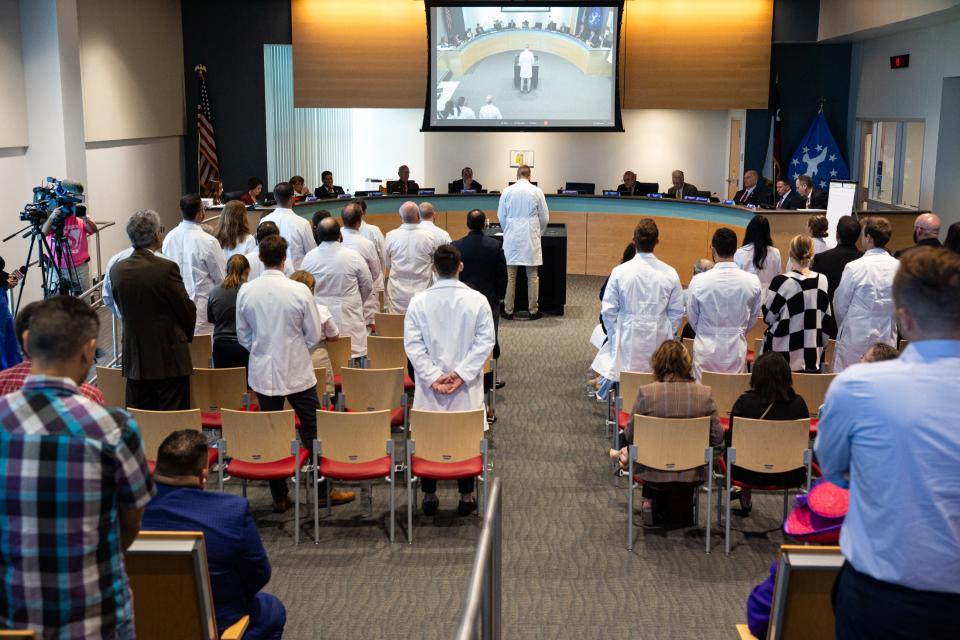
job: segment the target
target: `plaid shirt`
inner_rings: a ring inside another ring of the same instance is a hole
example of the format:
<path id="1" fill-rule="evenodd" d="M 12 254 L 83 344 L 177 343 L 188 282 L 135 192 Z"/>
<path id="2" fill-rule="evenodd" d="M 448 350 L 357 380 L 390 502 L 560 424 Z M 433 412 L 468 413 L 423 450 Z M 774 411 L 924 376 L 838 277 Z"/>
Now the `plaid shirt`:
<path id="1" fill-rule="evenodd" d="M 134 421 L 123 410 L 107 409 L 82 396 L 73 381 L 65 378 L 29 376 L 21 390 L 0 398 L 0 563 L 4 585 L 0 589 L 0 628 L 29 628 L 39 631 L 42 638 L 115 638 L 118 634 L 133 637 L 133 603 L 122 561 L 118 507 L 143 508 L 155 491 L 148 469 L 140 433 Z"/>
<path id="2" fill-rule="evenodd" d="M 30 375 L 31 363 L 29 357 L 22 362 L 14 366 L 8 368 L 0 372 L 0 395 L 4 395 L 18 391 L 22 388 L 26 379 Z M 80 392 L 89 399 L 104 406 L 105 402 L 102 392 L 96 387 L 87 383 L 80 384 Z"/>

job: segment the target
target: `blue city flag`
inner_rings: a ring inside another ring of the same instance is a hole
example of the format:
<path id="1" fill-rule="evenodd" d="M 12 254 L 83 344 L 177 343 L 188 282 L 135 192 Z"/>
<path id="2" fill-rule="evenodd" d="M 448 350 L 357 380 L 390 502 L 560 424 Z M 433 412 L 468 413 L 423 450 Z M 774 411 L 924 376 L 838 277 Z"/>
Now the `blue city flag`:
<path id="1" fill-rule="evenodd" d="M 839 150 L 838 146 L 830 131 L 822 110 L 817 115 L 803 139 L 790 160 L 789 173 L 794 182 L 798 176 L 806 174 L 810 176 L 815 186 L 821 189 L 827 189 L 831 179 L 838 180 L 844 180 L 849 179 L 849 169 Z"/>

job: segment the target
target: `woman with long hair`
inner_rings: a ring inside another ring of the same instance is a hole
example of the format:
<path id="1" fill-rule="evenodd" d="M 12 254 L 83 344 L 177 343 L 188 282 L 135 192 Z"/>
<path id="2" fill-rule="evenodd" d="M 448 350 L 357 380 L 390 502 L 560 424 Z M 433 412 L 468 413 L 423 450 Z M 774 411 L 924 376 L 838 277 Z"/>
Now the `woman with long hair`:
<path id="1" fill-rule="evenodd" d="M 773 244 L 768 218 L 760 214 L 755 214 L 747 225 L 742 246 L 736 252 L 734 258 L 735 263 L 742 269 L 758 276 L 765 292 L 773 278 L 781 272 L 781 256 L 779 251 Z"/>
<path id="2" fill-rule="evenodd" d="M 829 223 L 825 214 L 816 214 L 809 217 L 807 223 L 808 231 L 814 245 L 814 253 L 818 254 L 829 249 L 826 239 L 829 235 Z"/>
<path id="3" fill-rule="evenodd" d="M 735 402 L 731 412 L 730 427 L 725 437 L 727 446 L 731 446 L 735 417 L 783 421 L 809 418 L 809 411 L 804 399 L 793 390 L 791 368 L 781 354 L 765 353 L 758 358 L 752 367 L 749 390 L 742 394 Z M 762 473 L 743 469 L 734 465 L 731 478 L 749 484 L 799 486 L 806 481 L 806 473 L 804 469 L 778 473 Z M 752 507 L 751 490 L 745 489 L 738 493 L 741 507 L 740 515 L 748 515 Z"/>
<path id="4" fill-rule="evenodd" d="M 792 371 L 818 372 L 827 338 L 824 334 L 824 326 L 834 326 L 827 277 L 813 271 L 809 268 L 814 254 L 813 242 L 808 236 L 796 235 L 790 243 L 790 258 L 792 269 L 772 279 L 762 306 L 763 317 L 768 326 L 764 335 L 763 352 L 777 352 L 786 357 Z"/>
<path id="5" fill-rule="evenodd" d="M 325 342 L 331 342 L 339 339 L 339 330 L 328 308 L 322 304 L 316 303 L 321 322 L 322 338 L 318 344 L 310 348 L 313 368 L 326 368 L 326 379 L 324 383 L 327 394 L 332 396 L 335 392 L 332 364 L 325 346 Z M 308 287 L 313 296 L 316 283 L 314 276 L 305 270 L 297 270 L 289 278 Z"/>
<path id="6" fill-rule="evenodd" d="M 256 240 L 250 230 L 246 214 L 246 208 L 240 200 L 232 200 L 225 205 L 221 215 L 217 238 L 228 261 L 233 255 L 245 255 L 257 249 Z"/>
<path id="7" fill-rule="evenodd" d="M 208 321 L 214 325 L 213 340 L 213 359 L 215 368 L 249 367 L 249 352 L 238 341 L 236 330 L 236 303 L 240 288 L 248 279 L 250 271 L 250 264 L 244 255 L 239 254 L 231 256 L 227 263 L 227 274 L 223 282 L 211 292 L 208 302 L 207 311 Z"/>

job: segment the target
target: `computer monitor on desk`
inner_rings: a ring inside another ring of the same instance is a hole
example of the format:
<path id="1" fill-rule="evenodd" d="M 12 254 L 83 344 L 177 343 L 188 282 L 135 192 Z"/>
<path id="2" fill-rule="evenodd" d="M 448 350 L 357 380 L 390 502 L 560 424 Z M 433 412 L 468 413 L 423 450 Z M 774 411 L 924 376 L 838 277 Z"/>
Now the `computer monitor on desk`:
<path id="1" fill-rule="evenodd" d="M 584 195 L 595 195 L 596 191 L 596 187 L 595 183 L 575 182 L 566 182 L 565 187 L 558 192 L 570 191 L 574 191 Z"/>

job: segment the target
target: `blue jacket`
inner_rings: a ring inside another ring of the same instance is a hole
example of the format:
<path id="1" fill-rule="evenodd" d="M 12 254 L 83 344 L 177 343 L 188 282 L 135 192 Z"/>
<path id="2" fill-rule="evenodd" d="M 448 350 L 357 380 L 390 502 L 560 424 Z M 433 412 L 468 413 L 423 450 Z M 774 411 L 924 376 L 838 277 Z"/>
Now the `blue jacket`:
<path id="1" fill-rule="evenodd" d="M 146 506 L 142 523 L 143 530 L 202 531 L 204 536 L 218 629 L 222 631 L 243 616 L 250 614 L 254 597 L 270 581 L 271 567 L 246 499 L 238 496 L 192 488 L 158 484 L 156 496 Z"/>

